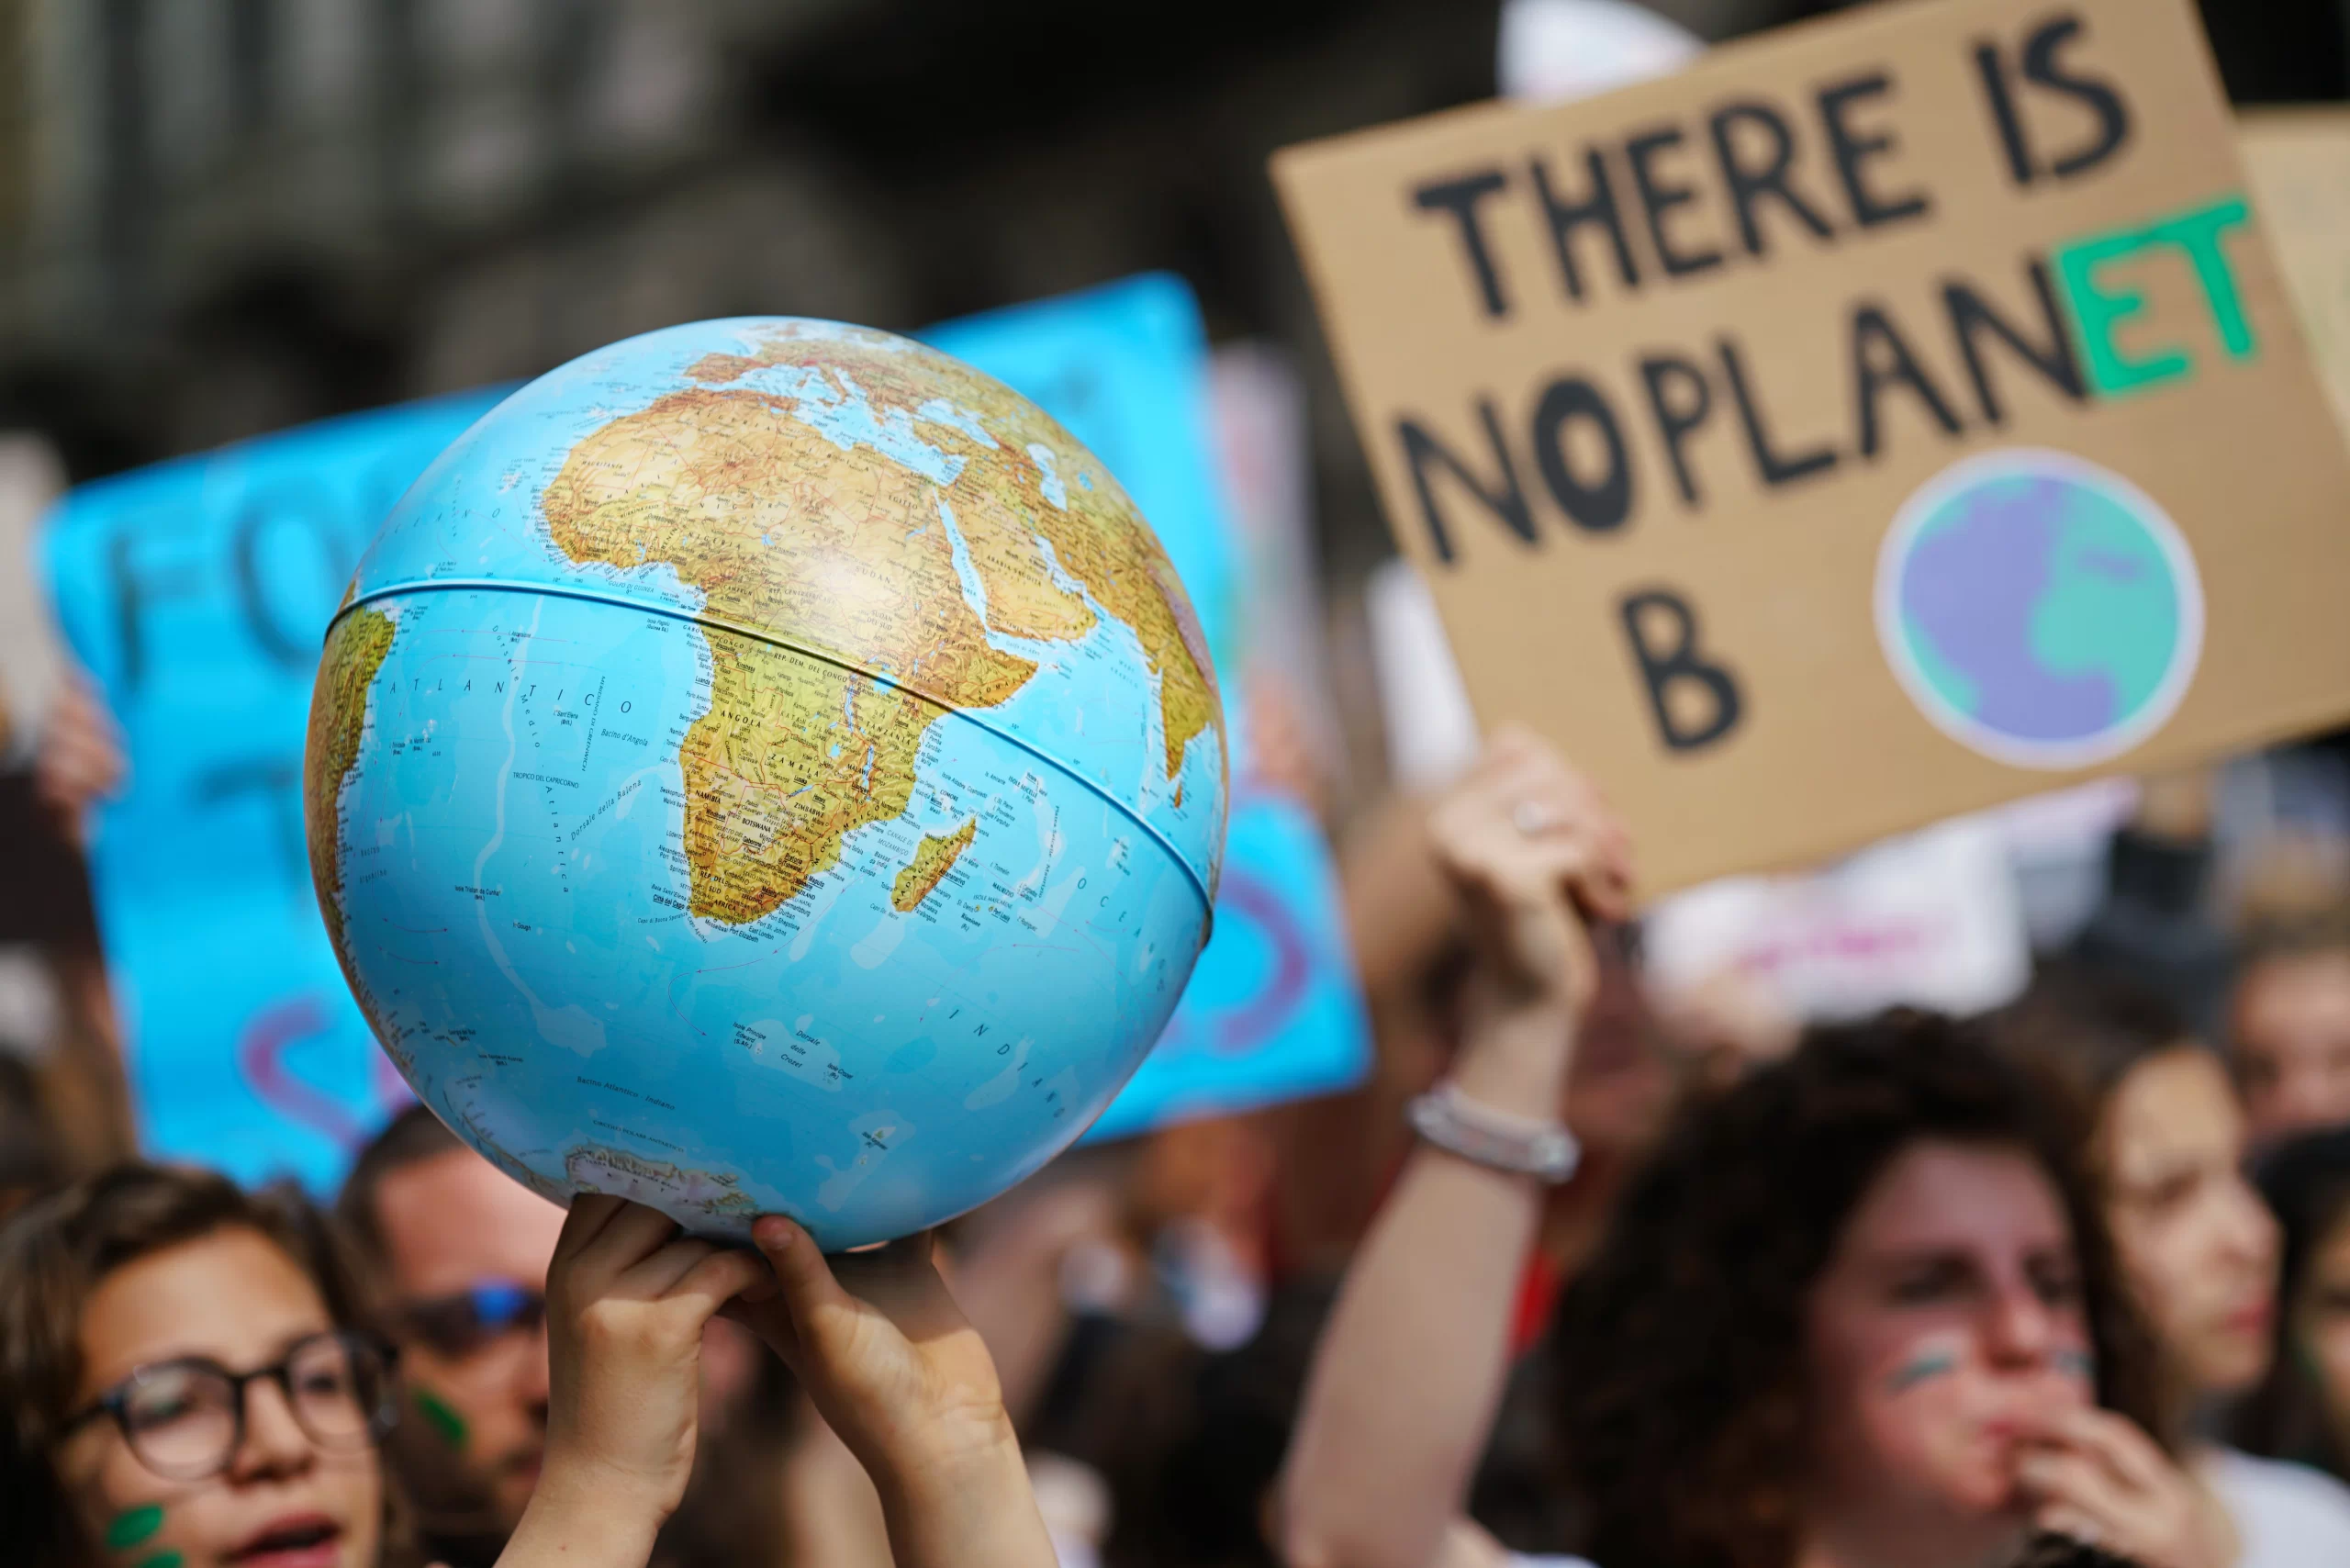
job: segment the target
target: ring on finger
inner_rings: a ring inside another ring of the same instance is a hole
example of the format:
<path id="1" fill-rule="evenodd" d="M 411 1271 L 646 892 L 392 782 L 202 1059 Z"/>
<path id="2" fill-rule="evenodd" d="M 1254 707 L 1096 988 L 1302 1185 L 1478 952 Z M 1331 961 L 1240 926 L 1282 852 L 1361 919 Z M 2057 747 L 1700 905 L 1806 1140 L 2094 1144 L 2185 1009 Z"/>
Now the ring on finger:
<path id="1" fill-rule="evenodd" d="M 1536 801 L 1522 801 L 1512 809 L 1511 823 L 1522 835 L 1530 837 L 1538 836 L 1560 824 L 1561 817 L 1550 807 Z"/>

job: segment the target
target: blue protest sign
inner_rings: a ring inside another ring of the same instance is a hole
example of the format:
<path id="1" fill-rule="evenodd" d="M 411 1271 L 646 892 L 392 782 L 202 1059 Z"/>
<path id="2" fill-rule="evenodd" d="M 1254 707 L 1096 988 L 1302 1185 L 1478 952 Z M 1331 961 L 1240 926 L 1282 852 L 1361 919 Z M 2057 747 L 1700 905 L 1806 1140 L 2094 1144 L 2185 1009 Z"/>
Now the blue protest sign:
<path id="1" fill-rule="evenodd" d="M 1238 1109 L 1352 1087 L 1369 1066 L 1368 1029 L 1340 919 L 1333 870 L 1318 828 L 1303 804 L 1266 786 L 1252 770 L 1241 694 L 1248 650 L 1235 548 L 1222 503 L 1209 431 L 1207 342 L 1187 286 L 1169 274 L 1147 274 L 1089 291 L 946 324 L 921 335 L 934 344 L 994 375 L 1037 402 L 1100 458 L 1143 510 L 1183 578 L 1218 666 L 1232 740 L 1233 775 L 1227 844 L 1214 932 L 1173 1020 L 1150 1058 L 1088 1136 L 1096 1139 L 1125 1136 L 1187 1114 Z"/>
<path id="2" fill-rule="evenodd" d="M 68 495 L 47 522 L 45 560 L 59 621 L 123 728 L 130 770 L 126 790 L 101 812 L 90 852 L 94 884 L 145 1147 L 161 1157 L 199 1160 L 248 1181 L 290 1172 L 319 1191 L 338 1181 L 352 1150 L 405 1094 L 351 999 L 316 910 L 302 831 L 301 767 L 306 721 L 320 637 L 359 554 L 393 501 L 445 444 L 503 394 L 473 393 L 321 423 L 85 486 Z"/>

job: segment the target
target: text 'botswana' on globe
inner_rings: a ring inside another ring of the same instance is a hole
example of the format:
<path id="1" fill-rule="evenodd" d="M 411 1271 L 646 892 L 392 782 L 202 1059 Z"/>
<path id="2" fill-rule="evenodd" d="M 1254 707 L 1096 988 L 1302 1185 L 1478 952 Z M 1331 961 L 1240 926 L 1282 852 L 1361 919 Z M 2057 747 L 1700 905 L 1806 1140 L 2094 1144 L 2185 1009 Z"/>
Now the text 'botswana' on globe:
<path id="1" fill-rule="evenodd" d="M 1596 774 L 1636 832 L 1650 892 L 1734 870 L 1809 860 L 1921 822 L 2098 771 L 2150 769 L 2337 721 L 2349 712 L 2350 467 L 2258 228 L 2219 85 L 2187 0 L 1945 0 L 1888 6 L 1721 49 L 1682 75 L 1555 109 L 1484 106 L 1286 151 L 1274 169 L 1396 537 L 1432 584 L 1483 720 L 1531 721 Z"/>

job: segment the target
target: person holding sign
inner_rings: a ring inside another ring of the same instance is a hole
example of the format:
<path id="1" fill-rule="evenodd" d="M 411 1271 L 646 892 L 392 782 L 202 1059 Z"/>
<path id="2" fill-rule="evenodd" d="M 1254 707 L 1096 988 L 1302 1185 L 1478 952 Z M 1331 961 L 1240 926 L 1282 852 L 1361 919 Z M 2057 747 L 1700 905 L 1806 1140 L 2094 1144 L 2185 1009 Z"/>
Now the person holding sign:
<path id="1" fill-rule="evenodd" d="M 2149 1568 L 2229 1568 L 2233 1552 L 2222 1518 L 2155 1437 L 2154 1384 L 2068 1116 L 1966 1028 L 1928 1017 L 1900 1016 L 1825 1033 L 1680 1116 L 1552 1327 L 1559 1381 L 1550 1406 L 1568 1465 L 1558 1480 L 1585 1510 L 1588 1551 L 1606 1568 L 1984 1568 L 2059 1535 Z M 1344 1284 L 1312 1372 L 1281 1489 L 1280 1530 L 1291 1568 L 1497 1568 L 1510 1559 L 1457 1513 L 1506 1374 L 1509 1304 L 1546 1183 L 1572 1170 L 1573 1144 L 1553 1122 L 1595 972 L 1586 922 L 1628 911 L 1630 854 L 1593 788 L 1523 732 L 1506 732 L 1438 810 L 1432 828 L 1449 874 L 1475 917 L 1472 1022 L 1449 1081 L 1414 1118 L 1422 1138 Z"/>

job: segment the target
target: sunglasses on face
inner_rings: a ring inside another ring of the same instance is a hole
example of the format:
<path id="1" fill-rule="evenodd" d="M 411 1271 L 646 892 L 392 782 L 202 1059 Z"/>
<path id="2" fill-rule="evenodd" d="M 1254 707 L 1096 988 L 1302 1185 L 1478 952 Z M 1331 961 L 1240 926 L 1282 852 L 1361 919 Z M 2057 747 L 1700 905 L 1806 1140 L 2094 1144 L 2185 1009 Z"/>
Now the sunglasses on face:
<path id="1" fill-rule="evenodd" d="M 112 1417 L 140 1464 L 163 1480 L 207 1480 L 227 1469 L 245 1440 L 249 1386 L 257 1382 L 275 1383 L 297 1425 L 321 1449 L 351 1452 L 372 1447 L 389 1428 L 397 1411 L 392 1394 L 395 1351 L 372 1335 L 337 1330 L 300 1338 L 273 1365 L 234 1373 L 209 1357 L 181 1358 L 140 1367 L 65 1422 L 66 1434 L 100 1417 Z"/>
<path id="2" fill-rule="evenodd" d="M 509 1334 L 533 1332 L 544 1319 L 545 1299 L 543 1291 L 510 1281 L 484 1281 L 450 1294 L 410 1302 L 400 1312 L 408 1334 L 439 1355 L 454 1361 L 477 1353 Z"/>

